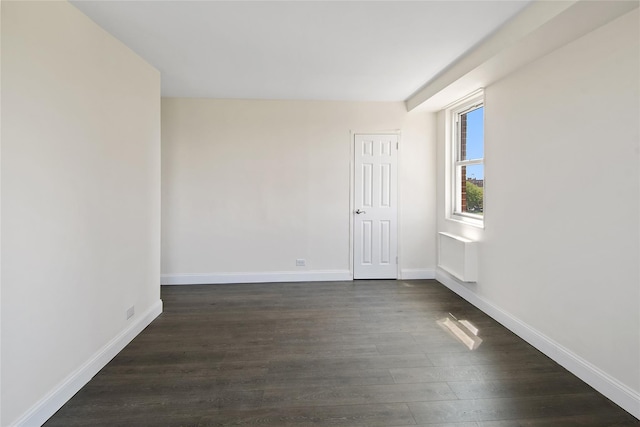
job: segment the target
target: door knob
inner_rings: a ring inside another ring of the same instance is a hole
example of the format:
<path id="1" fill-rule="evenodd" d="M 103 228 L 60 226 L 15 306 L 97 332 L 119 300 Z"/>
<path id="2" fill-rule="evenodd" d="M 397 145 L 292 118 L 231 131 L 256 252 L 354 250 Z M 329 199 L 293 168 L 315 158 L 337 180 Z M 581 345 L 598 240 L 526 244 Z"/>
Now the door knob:
<path id="1" fill-rule="evenodd" d="M 354 212 L 357 214 L 365 214 L 366 212 L 367 211 L 363 211 L 359 209 L 358 209 Z"/>

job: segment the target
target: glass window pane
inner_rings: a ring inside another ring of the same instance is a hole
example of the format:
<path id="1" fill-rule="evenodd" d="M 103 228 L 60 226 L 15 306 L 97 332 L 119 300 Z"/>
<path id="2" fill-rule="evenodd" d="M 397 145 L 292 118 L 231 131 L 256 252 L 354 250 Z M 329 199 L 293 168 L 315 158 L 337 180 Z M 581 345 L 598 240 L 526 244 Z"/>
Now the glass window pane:
<path id="1" fill-rule="evenodd" d="M 460 135 L 459 160 L 483 159 L 484 153 L 484 106 L 460 115 Z"/>
<path id="2" fill-rule="evenodd" d="M 483 215 L 484 181 L 484 165 L 470 165 L 468 166 L 463 166 L 461 171 L 460 178 L 462 200 L 461 201 L 461 212 L 473 213 Z"/>

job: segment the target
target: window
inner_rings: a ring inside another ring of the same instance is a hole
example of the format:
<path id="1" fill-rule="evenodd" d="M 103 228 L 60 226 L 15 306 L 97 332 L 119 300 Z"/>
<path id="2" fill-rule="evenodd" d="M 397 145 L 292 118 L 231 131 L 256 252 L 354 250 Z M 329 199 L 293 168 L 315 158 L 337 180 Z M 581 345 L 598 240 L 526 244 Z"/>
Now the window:
<path id="1" fill-rule="evenodd" d="M 484 104 L 482 92 L 469 97 L 453 106 L 450 110 L 450 127 L 453 134 L 450 143 L 451 160 L 451 184 L 450 188 L 452 204 L 451 211 L 453 219 L 465 221 L 482 226 L 484 211 Z"/>

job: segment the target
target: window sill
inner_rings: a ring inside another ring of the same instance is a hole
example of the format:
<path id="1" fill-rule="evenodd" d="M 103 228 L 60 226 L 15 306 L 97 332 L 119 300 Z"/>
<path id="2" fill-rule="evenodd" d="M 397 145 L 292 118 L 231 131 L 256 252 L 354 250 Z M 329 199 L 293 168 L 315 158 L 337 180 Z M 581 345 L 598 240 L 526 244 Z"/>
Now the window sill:
<path id="1" fill-rule="evenodd" d="M 447 220 L 466 225 L 481 229 L 484 229 L 484 218 L 477 218 L 469 217 L 461 215 L 454 214 L 447 217 Z"/>

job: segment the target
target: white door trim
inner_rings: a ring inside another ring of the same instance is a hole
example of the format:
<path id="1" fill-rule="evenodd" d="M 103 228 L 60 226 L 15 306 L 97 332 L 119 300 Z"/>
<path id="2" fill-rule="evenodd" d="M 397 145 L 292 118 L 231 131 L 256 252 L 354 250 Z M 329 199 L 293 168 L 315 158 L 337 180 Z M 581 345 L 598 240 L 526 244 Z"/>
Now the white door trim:
<path id="1" fill-rule="evenodd" d="M 401 280 L 401 257 L 401 237 L 400 228 L 401 220 L 400 215 L 401 197 L 400 190 L 401 160 L 400 156 L 402 144 L 401 131 L 398 129 L 383 131 L 358 131 L 350 130 L 349 135 L 350 158 L 349 165 L 349 257 L 349 274 L 354 281 L 354 252 L 355 248 L 354 241 L 355 221 L 353 212 L 356 210 L 355 195 L 355 139 L 356 135 L 392 135 L 396 136 L 398 141 L 396 170 L 397 174 L 396 182 L 394 189 L 397 195 L 396 212 L 396 252 L 398 259 L 396 266 L 396 279 Z"/>

